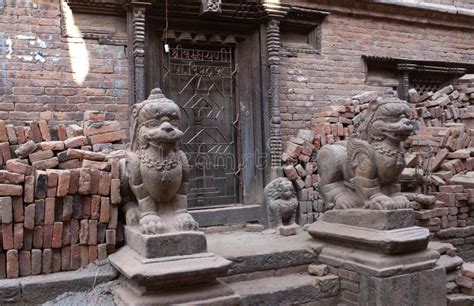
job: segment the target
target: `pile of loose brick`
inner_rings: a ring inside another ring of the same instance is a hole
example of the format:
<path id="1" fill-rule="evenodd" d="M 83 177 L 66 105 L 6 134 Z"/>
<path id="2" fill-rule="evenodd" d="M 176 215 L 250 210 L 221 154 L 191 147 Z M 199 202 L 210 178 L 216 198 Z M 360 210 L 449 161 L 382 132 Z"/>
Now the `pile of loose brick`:
<path id="1" fill-rule="evenodd" d="M 474 296 L 474 263 L 464 263 L 461 267 L 460 272 L 456 279 L 456 283 L 460 288 L 463 294 L 467 295 Z"/>
<path id="2" fill-rule="evenodd" d="M 0 120 L 0 184 L 1 242 L 3 251 L 0 255 L 0 278 L 12 278 L 77 269 L 97 260 L 102 260 L 115 249 L 118 214 L 117 204 L 121 202 L 118 158 L 112 150 L 120 146 L 127 135 L 116 121 L 107 121 L 105 113 L 87 112 L 81 125 L 63 125 L 49 126 L 46 121 L 32 122 L 24 126 L 12 126 Z"/>
<path id="3" fill-rule="evenodd" d="M 419 130 L 406 142 L 407 156 L 406 154 L 407 167 L 403 173 L 401 179 L 404 191 L 429 195 L 424 197 L 408 195 L 416 211 L 417 224 L 428 228 L 432 233 L 452 227 L 465 227 L 474 224 L 474 212 L 470 212 L 474 205 L 474 172 L 469 172 L 474 170 L 474 134 L 472 129 L 474 125 L 474 75 L 465 75 L 451 84 L 435 92 L 429 92 L 420 96 L 413 88 L 408 95 L 413 117 L 418 122 Z M 282 156 L 284 174 L 292 181 L 297 190 L 299 205 L 299 224 L 311 223 L 318 214 L 330 208 L 324 206 L 317 190 L 318 178 L 316 160 L 317 152 L 321 146 L 348 139 L 360 123 L 370 101 L 377 96 L 378 92 L 365 92 L 344 101 L 339 105 L 323 107 L 314 117 L 311 130 L 301 130 L 285 144 Z"/>

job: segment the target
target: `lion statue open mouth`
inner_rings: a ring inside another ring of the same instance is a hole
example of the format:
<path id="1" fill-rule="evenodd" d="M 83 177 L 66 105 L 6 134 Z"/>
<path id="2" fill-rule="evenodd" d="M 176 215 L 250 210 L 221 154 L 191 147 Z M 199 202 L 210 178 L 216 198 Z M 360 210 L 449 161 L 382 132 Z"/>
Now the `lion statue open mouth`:
<path id="1" fill-rule="evenodd" d="M 131 138 L 131 144 L 127 151 L 127 158 L 121 166 L 122 178 L 122 192 L 127 203 L 124 208 L 126 212 L 126 224 L 132 226 L 138 226 L 142 234 L 154 235 L 168 232 L 197 230 L 198 224 L 187 211 L 187 190 L 189 178 L 189 168 L 186 156 L 178 147 L 183 132 L 179 130 L 180 109 L 173 101 L 168 99 L 162 94 L 160 88 L 152 89 L 150 97 L 146 100 L 133 106 Z"/>
<path id="2" fill-rule="evenodd" d="M 355 135 L 347 141 L 324 146 L 318 153 L 317 162 L 320 175 L 319 189 L 326 203 L 336 209 L 358 208 L 377 209 L 400 209 L 409 207 L 409 200 L 400 193 L 399 177 L 406 165 L 403 152 L 403 143 L 414 131 L 413 122 L 409 119 L 411 113 L 407 103 L 395 97 L 379 97 L 370 102 L 365 116 Z"/>

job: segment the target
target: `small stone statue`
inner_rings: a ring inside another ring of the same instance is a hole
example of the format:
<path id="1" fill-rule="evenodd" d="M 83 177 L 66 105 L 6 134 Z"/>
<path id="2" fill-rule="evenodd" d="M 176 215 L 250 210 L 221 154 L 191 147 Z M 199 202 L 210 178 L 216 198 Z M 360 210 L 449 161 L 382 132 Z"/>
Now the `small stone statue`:
<path id="1" fill-rule="evenodd" d="M 141 233 L 151 235 L 176 231 L 182 231 L 197 230 L 198 225 L 187 210 L 187 189 L 189 177 L 189 169 L 186 156 L 178 147 L 179 142 L 184 133 L 177 128 L 181 116 L 179 107 L 175 103 L 164 96 L 159 88 L 152 90 L 148 99 L 133 106 L 131 122 L 131 142 L 126 153 L 126 160 L 121 164 L 122 184 L 122 193 L 125 197 L 127 203 L 124 208 L 126 212 L 126 224 L 133 226 L 138 225 Z"/>
<path id="2" fill-rule="evenodd" d="M 317 160 L 320 178 L 319 188 L 328 206 L 334 205 L 334 209 L 362 208 L 371 209 L 382 209 L 386 210 L 408 208 L 410 203 L 407 198 L 400 193 L 399 177 L 406 165 L 403 152 L 403 142 L 411 135 L 414 130 L 413 122 L 409 119 L 410 115 L 410 109 L 407 103 L 395 97 L 379 97 L 370 102 L 366 115 L 357 130 L 356 134 L 346 142 L 342 142 L 331 145 L 325 145 L 318 153 Z"/>
<path id="3" fill-rule="evenodd" d="M 288 179 L 283 177 L 272 180 L 264 189 L 264 193 L 268 211 L 269 221 L 269 226 L 272 228 L 284 225 L 294 225 L 296 220 L 296 212 L 298 203 L 292 182 Z"/>

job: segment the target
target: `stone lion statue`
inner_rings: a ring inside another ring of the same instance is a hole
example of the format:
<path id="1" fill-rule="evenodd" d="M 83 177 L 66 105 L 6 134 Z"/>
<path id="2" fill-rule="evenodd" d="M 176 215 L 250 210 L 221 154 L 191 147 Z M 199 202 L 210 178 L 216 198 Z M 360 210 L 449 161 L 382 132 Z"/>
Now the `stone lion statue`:
<path id="1" fill-rule="evenodd" d="M 292 182 L 288 179 L 283 177 L 272 180 L 264 189 L 264 194 L 268 210 L 269 222 L 270 227 L 277 227 L 283 225 L 291 225 L 296 223 L 296 212 L 298 203 Z"/>
<path id="2" fill-rule="evenodd" d="M 198 224 L 187 211 L 187 190 L 189 178 L 189 169 L 187 159 L 183 151 L 179 150 L 178 145 L 183 134 L 177 127 L 181 116 L 179 107 L 171 100 L 165 98 L 160 89 L 156 88 L 152 90 L 148 99 L 133 106 L 131 122 L 131 142 L 126 152 L 126 159 L 121 163 L 122 193 L 127 204 L 125 206 L 127 225 L 138 226 L 142 234 L 157 234 L 174 231 L 180 231 L 197 230 Z"/>
<path id="3" fill-rule="evenodd" d="M 414 131 L 414 125 L 410 119 L 410 110 L 407 103 L 395 97 L 378 97 L 370 102 L 365 117 L 358 128 L 356 134 L 346 142 L 341 142 L 330 145 L 325 145 L 318 153 L 317 161 L 320 177 L 319 188 L 325 201 L 328 206 L 334 206 L 334 209 L 361 208 L 374 209 L 398 209 L 410 207 L 408 199 L 400 193 L 399 177 L 406 164 L 405 163 L 402 144 Z"/>

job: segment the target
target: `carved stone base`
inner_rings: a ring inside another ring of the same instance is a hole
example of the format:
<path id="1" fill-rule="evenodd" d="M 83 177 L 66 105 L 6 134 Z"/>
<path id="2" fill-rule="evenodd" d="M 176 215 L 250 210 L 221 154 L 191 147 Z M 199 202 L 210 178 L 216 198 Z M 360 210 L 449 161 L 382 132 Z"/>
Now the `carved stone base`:
<path id="1" fill-rule="evenodd" d="M 440 254 L 426 248 L 429 238 L 429 233 L 426 229 L 412 225 L 413 212 L 409 210 L 393 211 L 377 211 L 345 210 L 326 213 L 320 218 L 327 221 L 317 221 L 309 226 L 308 231 L 315 239 L 313 248 L 320 250 L 318 261 L 333 267 L 342 275 L 350 275 L 352 281 L 357 282 L 360 289 L 359 293 L 343 294 L 341 301 L 363 305 L 446 305 L 446 278 L 444 268 L 435 266 Z M 389 230 L 373 229 L 375 228 L 392 228 Z M 359 226 L 353 224 L 365 225 L 365 227 Z M 335 223 L 329 221 L 339 221 Z"/>
<path id="2" fill-rule="evenodd" d="M 168 256 L 185 255 L 206 252 L 207 246 L 206 239 L 204 233 L 196 231 L 183 232 L 179 232 L 157 235 L 144 235 L 140 234 L 138 227 L 125 226 L 125 230 L 126 244 L 133 249 L 140 255 L 147 258 L 151 258 Z"/>
<path id="3" fill-rule="evenodd" d="M 128 284 L 117 289 L 115 293 L 116 298 L 115 301 L 117 305 L 135 305 L 139 306 L 170 305 L 239 305 L 240 301 L 240 296 L 235 294 L 228 286 L 216 281 L 216 282 L 209 284 L 198 285 L 190 287 L 183 287 L 173 290 L 149 292 L 142 292 L 139 289 Z"/>
<path id="4" fill-rule="evenodd" d="M 128 244 L 109 256 L 110 261 L 115 268 L 128 279 L 115 291 L 116 303 L 126 305 L 168 305 L 173 304 L 214 305 L 237 305 L 241 299 L 228 287 L 215 279 L 226 275 L 231 262 L 220 256 L 207 252 L 205 234 L 198 232 L 181 232 L 159 235 L 141 235 L 136 228 L 126 227 L 125 232 L 126 240 Z"/>

